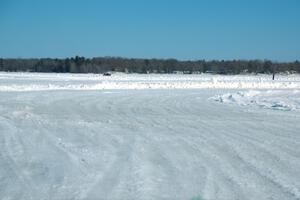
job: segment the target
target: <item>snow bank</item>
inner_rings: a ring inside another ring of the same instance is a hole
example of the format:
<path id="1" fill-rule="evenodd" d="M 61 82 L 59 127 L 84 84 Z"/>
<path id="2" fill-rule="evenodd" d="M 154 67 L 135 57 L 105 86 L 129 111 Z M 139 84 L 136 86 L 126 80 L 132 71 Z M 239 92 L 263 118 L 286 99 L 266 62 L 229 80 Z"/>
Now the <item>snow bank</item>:
<path id="1" fill-rule="evenodd" d="M 110 77 L 104 76 L 97 74 L 72 74 L 38 73 L 10 73 L 0 72 L 0 91 L 33 91 L 56 90 L 91 90 L 114 89 L 207 89 L 211 88 L 228 89 L 300 89 L 300 75 L 278 75 L 275 81 L 271 81 L 272 77 L 269 75 L 234 75 L 227 76 L 202 74 L 200 75 L 180 75 L 166 74 L 162 75 L 156 74 L 145 75 L 137 74 L 114 74 Z"/>
<path id="2" fill-rule="evenodd" d="M 232 93 L 227 93 L 222 95 L 218 95 L 210 99 L 212 99 L 219 102 L 224 103 L 236 104 L 242 106 L 256 106 L 275 110 L 292 111 L 296 111 L 300 112 L 300 90 L 285 91 L 287 90 L 275 90 L 261 91 L 251 90 L 247 91 Z"/>

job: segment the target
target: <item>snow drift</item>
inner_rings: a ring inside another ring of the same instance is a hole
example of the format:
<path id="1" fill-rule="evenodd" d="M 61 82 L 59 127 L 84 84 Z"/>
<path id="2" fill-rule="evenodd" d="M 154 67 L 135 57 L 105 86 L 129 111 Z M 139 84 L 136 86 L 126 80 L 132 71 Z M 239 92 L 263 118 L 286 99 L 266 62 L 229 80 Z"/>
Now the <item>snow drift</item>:
<path id="1" fill-rule="evenodd" d="M 295 111 L 300 112 L 300 91 L 298 90 L 287 91 L 277 90 L 270 90 L 266 91 L 262 90 L 258 91 L 259 90 L 252 90 L 248 91 L 241 91 L 233 93 L 228 93 L 220 95 L 215 95 L 217 96 L 210 98 L 218 102 L 225 103 L 236 104 L 242 106 L 254 106 L 271 109 L 275 110 L 290 111 Z"/>

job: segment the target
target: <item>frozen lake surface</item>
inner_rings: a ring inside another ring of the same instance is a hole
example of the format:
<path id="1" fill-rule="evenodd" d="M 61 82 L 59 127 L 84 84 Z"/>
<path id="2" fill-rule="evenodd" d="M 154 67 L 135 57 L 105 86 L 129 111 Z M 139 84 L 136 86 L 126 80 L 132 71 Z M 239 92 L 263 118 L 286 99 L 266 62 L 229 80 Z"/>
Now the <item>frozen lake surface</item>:
<path id="1" fill-rule="evenodd" d="M 270 75 L 246 76 L 180 75 L 125 75 L 119 74 L 108 77 L 97 75 L 10 73 L 1 72 L 0 80 L 0 199 L 109 199 L 113 200 L 152 199 L 245 200 L 269 199 L 280 200 L 296 200 L 300 198 L 300 75 L 278 76 L 276 81 L 272 81 Z"/>

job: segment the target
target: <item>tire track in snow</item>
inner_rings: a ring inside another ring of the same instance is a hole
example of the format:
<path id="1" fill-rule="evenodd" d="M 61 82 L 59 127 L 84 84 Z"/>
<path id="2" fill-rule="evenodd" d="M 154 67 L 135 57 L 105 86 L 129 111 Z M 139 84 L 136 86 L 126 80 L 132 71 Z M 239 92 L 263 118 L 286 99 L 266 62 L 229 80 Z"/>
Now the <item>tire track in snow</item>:
<path id="1" fill-rule="evenodd" d="M 48 175 L 40 174 L 39 183 L 34 177 L 39 174 L 35 169 L 28 175 L 21 173 L 26 168 L 20 160 L 13 162 L 8 160 L 0 161 L 0 165 L 6 168 L 14 168 L 18 174 L 0 180 L 16 181 L 18 175 L 24 182 L 16 182 L 20 190 L 18 196 L 37 198 L 35 190 L 42 190 L 46 199 L 70 198 L 75 199 L 89 199 L 94 197 L 106 199 L 188 199 L 199 196 L 207 200 L 214 199 L 299 199 L 299 186 L 300 178 L 296 170 L 300 168 L 297 146 L 300 142 L 296 130 L 300 128 L 296 121 L 300 117 L 275 112 L 268 116 L 261 112 L 248 113 L 238 107 L 236 110 L 209 102 L 207 98 L 214 95 L 215 91 L 196 90 L 168 91 L 127 91 L 123 90 L 114 93 L 92 92 L 47 92 L 20 94 L 18 98 L 1 94 L 6 104 L 1 110 L 9 114 L 19 102 L 33 107 L 32 113 L 20 123 L 15 118 L 9 120 L 5 117 L 0 118 L 0 128 L 11 127 L 0 138 L 0 142 L 7 144 L 5 148 L 1 145 L 1 158 L 11 157 L 8 151 L 13 151 L 12 146 L 24 148 L 25 159 L 32 156 L 49 169 Z M 42 153 L 30 149 L 37 141 L 41 141 Z M 36 189 L 25 191 L 20 188 L 26 183 Z M 18 134 L 16 138 L 8 143 L 16 130 L 21 130 L 22 134 Z M 58 162 L 55 169 L 50 165 L 55 157 Z M 29 132 L 30 126 L 38 132 Z M 49 181 L 55 188 L 45 182 Z"/>

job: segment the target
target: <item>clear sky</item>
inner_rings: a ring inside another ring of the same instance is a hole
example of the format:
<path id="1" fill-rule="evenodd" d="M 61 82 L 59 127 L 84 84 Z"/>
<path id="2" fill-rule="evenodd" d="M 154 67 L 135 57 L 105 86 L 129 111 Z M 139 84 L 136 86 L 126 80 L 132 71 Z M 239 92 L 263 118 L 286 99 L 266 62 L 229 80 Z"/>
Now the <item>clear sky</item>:
<path id="1" fill-rule="evenodd" d="M 270 59 L 276 61 L 289 61 L 300 60 L 300 0 L 0 0 L 0 57 L 19 57 L 23 58 L 36 57 L 68 57 L 78 55 L 87 57 L 108 56 L 115 56 L 145 58 L 176 58 L 181 60 L 192 59 Z"/>

